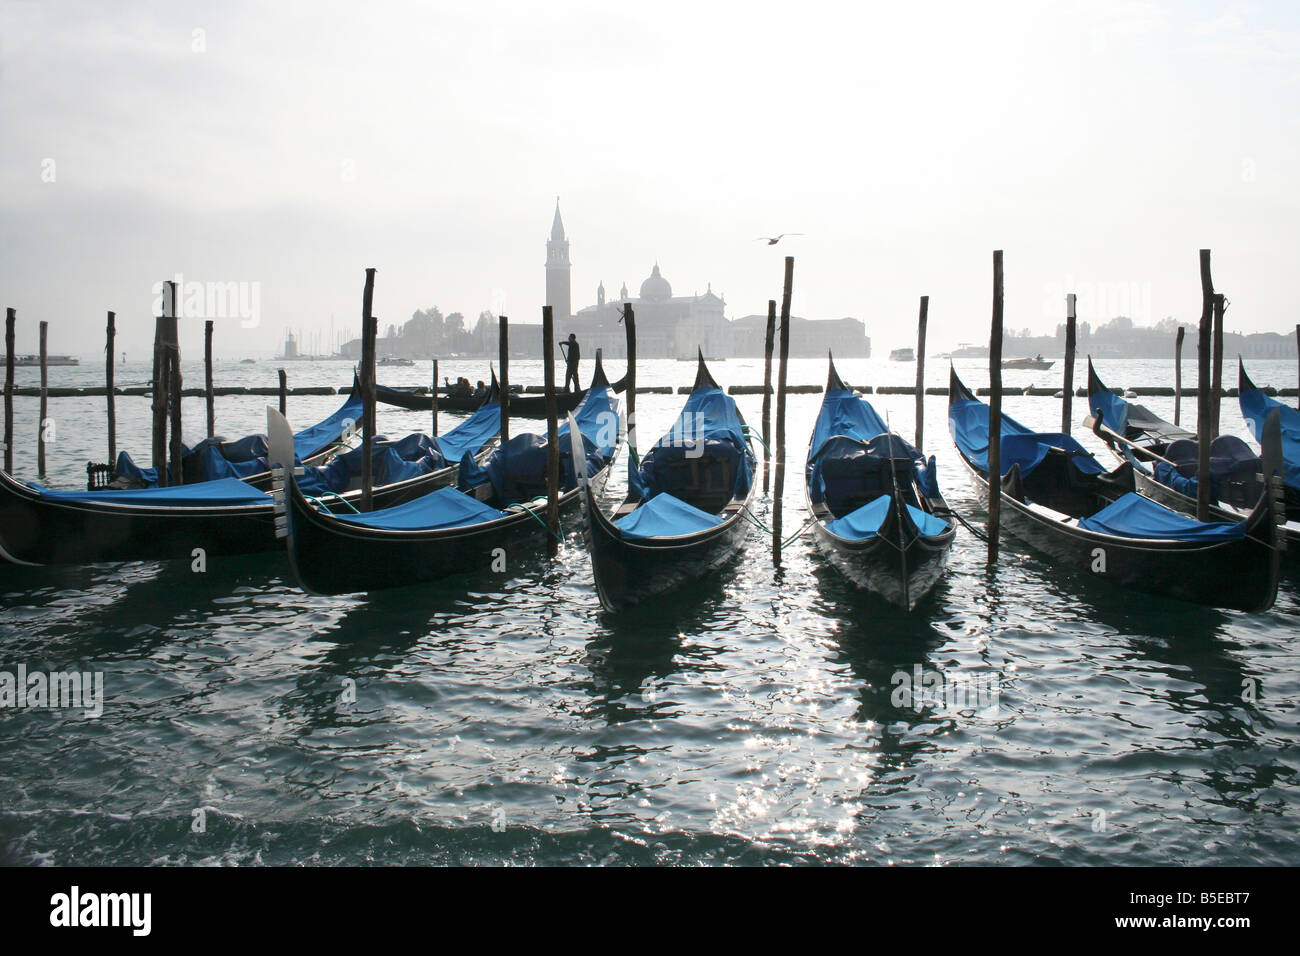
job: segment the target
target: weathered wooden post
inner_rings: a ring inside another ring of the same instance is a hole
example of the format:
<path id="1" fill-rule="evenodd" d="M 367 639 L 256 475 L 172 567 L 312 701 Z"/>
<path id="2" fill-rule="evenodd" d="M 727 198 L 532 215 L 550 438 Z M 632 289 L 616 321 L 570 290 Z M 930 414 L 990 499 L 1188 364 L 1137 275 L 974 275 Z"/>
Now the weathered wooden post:
<path id="1" fill-rule="evenodd" d="M 106 391 L 107 413 L 108 459 L 110 467 L 116 463 L 115 414 L 114 377 L 115 373 L 114 361 L 115 315 L 114 311 L 107 311 L 106 343 Z"/>
<path id="2" fill-rule="evenodd" d="M 438 377 L 439 361 L 433 358 L 432 363 L 431 405 L 432 419 L 432 435 L 436 437 L 438 433 Z"/>
<path id="3" fill-rule="evenodd" d="M 279 399 L 279 413 L 287 418 L 287 374 L 284 368 L 277 369 L 278 375 Z"/>
<path id="4" fill-rule="evenodd" d="M 15 371 L 15 334 L 16 312 L 15 308 L 7 308 L 5 336 L 6 348 L 6 375 L 4 391 L 4 465 L 6 473 L 12 474 L 13 468 L 13 396 Z"/>
<path id="5" fill-rule="evenodd" d="M 163 283 L 162 307 L 155 323 L 155 336 L 153 348 L 153 367 L 151 385 L 151 413 L 152 463 L 159 487 L 167 485 L 166 465 L 167 449 L 166 433 L 167 425 L 167 364 L 165 360 L 166 316 L 171 307 L 169 302 L 174 296 L 174 282 L 168 281 Z"/>
<path id="6" fill-rule="evenodd" d="M 500 417 L 499 440 L 500 445 L 504 445 L 509 439 L 509 410 L 510 402 L 508 360 L 509 351 L 508 338 L 508 317 L 502 314 L 499 318 L 499 354 L 500 376 Z"/>
<path id="7" fill-rule="evenodd" d="M 1185 334 L 1185 328 L 1180 325 L 1177 330 L 1175 346 L 1175 399 L 1174 424 L 1179 426 L 1181 415 L 1182 381 L 1181 362 L 1183 345 Z"/>
<path id="8" fill-rule="evenodd" d="M 178 486 L 183 484 L 182 404 L 183 384 L 182 378 L 177 309 L 173 307 L 173 313 L 168 322 L 166 357 L 168 365 L 168 404 L 170 423 L 170 455 L 171 485 Z"/>
<path id="9" fill-rule="evenodd" d="M 777 388 L 775 471 L 773 498 L 773 558 L 776 565 L 780 565 L 782 554 L 782 505 L 785 471 L 785 421 L 792 285 L 794 258 L 787 256 L 785 260 L 784 286 L 781 313 L 778 380 Z"/>
<path id="10" fill-rule="evenodd" d="M 1296 324 L 1297 355 L 1299 365 L 1300 363 L 1300 324 Z M 1298 386 L 1300 386 L 1300 368 L 1298 368 Z M 1297 407 L 1300 408 L 1300 396 L 1297 399 Z"/>
<path id="11" fill-rule="evenodd" d="M 627 438 L 631 460 L 634 466 L 639 466 L 639 453 L 637 449 L 635 434 L 636 396 L 636 363 L 637 349 L 635 319 L 633 308 L 630 303 L 624 303 L 623 316 L 627 357 L 627 370 L 625 380 L 625 393 L 627 397 Z"/>
<path id="12" fill-rule="evenodd" d="M 46 437 L 48 406 L 47 334 L 48 330 L 48 322 L 42 319 L 39 324 L 40 403 L 38 423 L 38 475 L 43 479 L 46 473 L 45 465 L 46 457 Z"/>
<path id="13" fill-rule="evenodd" d="M 1201 521 L 1208 521 L 1211 494 L 1210 467 L 1210 444 L 1213 438 L 1212 429 L 1211 374 L 1213 309 L 1214 295 L 1210 265 L 1211 251 L 1203 248 L 1200 252 L 1200 272 L 1203 297 L 1203 307 L 1199 326 L 1198 349 L 1197 434 L 1198 440 L 1197 501 L 1197 518 Z"/>
<path id="14" fill-rule="evenodd" d="M 373 450 L 375 426 L 375 378 L 377 321 L 372 314 L 374 286 L 376 268 L 365 269 L 366 278 L 363 293 L 363 313 L 362 317 L 363 333 L 361 382 L 363 395 L 362 510 L 367 512 L 373 510 Z"/>
<path id="15" fill-rule="evenodd" d="M 555 348 L 553 310 L 551 306 L 543 306 L 542 336 L 543 340 L 543 364 L 546 414 L 547 418 L 547 500 L 546 525 L 548 530 L 547 549 L 548 556 L 553 558 L 558 554 L 559 538 L 559 463 L 558 412 L 555 388 L 554 354 Z M 581 482 L 580 470 L 586 463 L 574 459 L 573 464 L 576 479 Z"/>
<path id="16" fill-rule="evenodd" d="M 205 396 L 207 435 L 210 438 L 215 436 L 215 413 L 212 345 L 213 341 L 214 321 L 208 318 L 205 323 Z M 282 406 L 281 413 L 285 411 Z"/>
<path id="17" fill-rule="evenodd" d="M 1072 414 L 1072 401 L 1074 393 L 1073 376 L 1075 362 L 1077 338 L 1076 294 L 1070 292 L 1067 296 L 1067 312 L 1062 420 L 1062 433 L 1067 435 L 1071 434 Z"/>
<path id="18" fill-rule="evenodd" d="M 1223 332 L 1224 312 L 1226 308 L 1226 300 L 1222 294 L 1216 294 L 1212 305 L 1213 319 L 1213 353 L 1211 423 L 1211 440 L 1220 434 L 1220 418 L 1222 387 L 1223 345 Z"/>
<path id="19" fill-rule="evenodd" d="M 916 354 L 917 369 L 916 376 L 915 417 L 915 445 L 918 451 L 923 451 L 925 380 L 924 374 L 925 360 L 925 347 L 928 316 L 928 295 L 920 297 L 918 324 L 918 342 Z"/>
<path id="20" fill-rule="evenodd" d="M 988 501 L 988 540 L 987 563 L 991 568 L 998 560 L 1001 504 L 1001 473 L 1000 444 L 1002 395 L 1001 362 L 1003 339 L 1004 275 L 1003 275 L 1003 250 L 995 250 L 994 255 L 994 276 L 993 305 L 989 363 L 990 376 L 989 429 L 989 446 L 987 455 Z"/>
<path id="21" fill-rule="evenodd" d="M 770 449 L 773 439 L 771 426 L 772 400 L 772 367 L 776 322 L 776 301 L 769 299 L 765 341 L 764 386 L 762 406 L 762 425 L 764 445 L 763 452 L 763 493 L 768 494 L 770 485 L 771 453 Z"/>

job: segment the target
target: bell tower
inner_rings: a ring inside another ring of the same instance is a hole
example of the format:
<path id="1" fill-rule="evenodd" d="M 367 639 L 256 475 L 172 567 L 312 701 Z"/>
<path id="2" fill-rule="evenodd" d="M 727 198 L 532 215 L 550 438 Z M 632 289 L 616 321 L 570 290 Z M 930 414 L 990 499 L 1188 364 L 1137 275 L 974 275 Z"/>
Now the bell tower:
<path id="1" fill-rule="evenodd" d="M 566 322 L 572 317 L 571 302 L 569 242 L 566 238 L 559 208 L 558 196 L 550 237 L 547 242 L 546 281 L 546 304 L 552 308 L 554 320 L 558 322 Z"/>

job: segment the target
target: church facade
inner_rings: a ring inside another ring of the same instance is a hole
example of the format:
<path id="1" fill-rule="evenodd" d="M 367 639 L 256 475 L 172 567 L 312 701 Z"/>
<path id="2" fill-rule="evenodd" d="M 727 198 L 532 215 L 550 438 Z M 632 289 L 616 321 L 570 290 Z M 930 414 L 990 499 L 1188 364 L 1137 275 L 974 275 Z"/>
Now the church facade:
<path id="1" fill-rule="evenodd" d="M 552 307 L 558 339 L 574 332 L 582 346 L 584 356 L 592 356 L 599 347 L 606 357 L 626 357 L 626 338 L 621 318 L 625 305 L 632 305 L 636 322 L 638 358 L 695 358 L 698 349 L 708 358 L 763 356 L 766 316 L 756 338 L 752 328 L 754 316 L 733 323 L 725 317 L 726 301 L 708 285 L 704 294 L 676 295 L 657 261 L 633 297 L 624 283 L 617 298 L 608 299 L 603 281 L 596 287 L 596 302 L 572 313 L 569 247 L 557 203 L 546 255 L 546 304 Z M 791 324 L 791 353 L 824 355 L 829 345 L 845 357 L 870 357 L 870 343 L 861 320 L 847 318 L 822 322 L 795 318 Z"/>

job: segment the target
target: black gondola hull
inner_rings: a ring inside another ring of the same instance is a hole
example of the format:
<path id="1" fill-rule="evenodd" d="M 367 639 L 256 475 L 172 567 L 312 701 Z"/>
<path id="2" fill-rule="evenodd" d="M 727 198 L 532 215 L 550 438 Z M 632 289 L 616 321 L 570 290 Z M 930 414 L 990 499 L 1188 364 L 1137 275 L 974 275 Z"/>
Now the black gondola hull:
<path id="1" fill-rule="evenodd" d="M 1253 612 L 1267 611 L 1275 601 L 1279 568 L 1272 511 L 1262 505 L 1251 514 L 1244 539 L 1212 544 L 1119 538 L 1086 531 L 1039 513 L 1010 495 L 1001 493 L 1001 523 L 1004 530 L 1049 557 L 1059 566 L 1078 571 L 1081 575 L 1145 593 L 1211 606 Z M 990 489 L 983 474 L 962 456 L 982 503 L 987 507 Z"/>
<path id="2" fill-rule="evenodd" d="M 366 527 L 347 522 L 311 507 L 294 484 L 286 493 L 289 525 L 289 557 L 298 584 L 309 592 L 328 595 L 355 593 L 428 583 L 459 574 L 509 576 L 523 548 L 533 549 L 545 543 L 548 531 L 534 516 L 522 510 L 492 522 L 460 528 L 424 531 L 398 531 Z M 579 504 L 580 488 L 561 494 L 559 501 L 561 513 Z M 608 467 L 590 480 L 603 487 Z"/>
<path id="3" fill-rule="evenodd" d="M 909 612 L 930 592 L 944 572 L 955 536 L 955 527 L 940 535 L 927 537 L 916 534 L 914 528 L 902 529 L 896 509 L 891 508 L 889 516 L 876 535 L 865 539 L 848 539 L 836 535 L 828 529 L 826 522 L 819 520 L 814 523 L 814 542 L 827 562 L 853 584 Z M 808 510 L 813 514 L 813 505 L 808 501 Z"/>
<path id="4" fill-rule="evenodd" d="M 9 561 L 28 565 L 81 564 L 142 560 L 193 560 L 195 548 L 210 556 L 256 553 L 280 549 L 275 537 L 273 502 L 268 494 L 265 503 L 236 506 L 189 507 L 128 505 L 102 501 L 82 502 L 51 500 L 0 472 L 0 553 Z M 439 471 L 374 489 L 375 507 L 392 507 L 454 482 L 460 466 L 452 465 Z M 350 502 L 360 498 L 356 490 L 342 496 Z"/>
<path id="5" fill-rule="evenodd" d="M 743 548 L 750 528 L 739 511 L 713 528 L 690 535 L 632 541 L 625 539 L 600 509 L 593 490 L 589 490 L 584 503 L 586 542 L 592 561 L 594 579 L 602 606 L 608 611 L 615 612 L 665 593 L 715 571 Z M 752 500 L 756 481 L 751 483 L 746 509 Z"/>

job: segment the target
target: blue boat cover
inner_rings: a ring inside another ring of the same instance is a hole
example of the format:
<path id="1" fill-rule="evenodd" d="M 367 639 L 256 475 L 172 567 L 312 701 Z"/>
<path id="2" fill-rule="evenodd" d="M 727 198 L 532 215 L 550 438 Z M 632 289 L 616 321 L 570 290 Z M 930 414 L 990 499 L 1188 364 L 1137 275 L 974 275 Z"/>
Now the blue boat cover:
<path id="1" fill-rule="evenodd" d="M 153 505 L 173 507 L 200 507 L 262 505 L 271 503 L 270 496 L 238 479 L 229 478 L 187 485 L 117 490 L 80 491 L 74 490 L 62 491 L 46 489 L 33 482 L 28 485 L 41 492 L 42 498 L 54 501 L 85 502 L 102 502 L 137 505 Z"/>
<path id="2" fill-rule="evenodd" d="M 413 433 L 397 441 L 391 441 L 381 436 L 377 437 L 372 452 L 372 472 L 374 484 L 381 486 L 428 474 L 446 467 L 447 463 L 438 449 L 436 440 L 423 433 Z M 333 457 L 326 465 L 306 468 L 296 481 L 305 495 L 316 496 L 330 492 L 341 493 L 355 487 L 360 479 L 363 461 L 363 445 Z"/>
<path id="3" fill-rule="evenodd" d="M 401 505 L 362 514 L 336 514 L 335 518 L 354 524 L 386 530 L 433 530 L 468 526 L 492 521 L 502 517 L 505 513 L 489 506 L 451 487 L 444 487 Z"/>
<path id="4" fill-rule="evenodd" d="M 544 435 L 525 433 L 514 437 L 495 450 L 482 466 L 467 452 L 461 460 L 457 486 L 464 491 L 486 483 L 491 484 L 498 499 L 505 504 L 525 502 L 546 493 L 547 441 Z M 602 468 L 618 443 L 618 402 L 607 387 L 590 388 L 575 413 L 586 456 L 586 477 L 594 477 Z M 577 484 L 572 457 L 567 420 L 558 430 L 561 491 L 572 490 Z"/>
<path id="5" fill-rule="evenodd" d="M 667 493 L 660 493 L 650 500 L 642 503 L 632 512 L 617 519 L 613 522 L 620 530 L 622 537 L 629 540 L 637 540 L 658 537 L 685 535 L 715 527 L 724 521 L 721 517 L 709 514 Z"/>
<path id="6" fill-rule="evenodd" d="M 1260 442 L 1265 423 L 1269 414 L 1276 408 L 1281 410 L 1281 423 L 1282 451 L 1284 462 L 1284 485 L 1293 488 L 1300 488 L 1300 412 L 1281 403 L 1257 389 L 1241 389 L 1239 400 L 1241 411 L 1254 437 Z"/>
<path id="7" fill-rule="evenodd" d="M 831 436 L 844 435 L 865 442 L 889 431 L 886 424 L 875 411 L 872 405 L 852 390 L 836 389 L 826 393 L 815 425 L 810 447 L 814 455 Z M 917 452 L 912 457 L 919 458 L 921 453 Z"/>
<path id="8" fill-rule="evenodd" d="M 206 438 L 193 447 L 182 444 L 182 476 L 187 485 L 228 478 L 245 479 L 267 472 L 268 445 L 266 435 L 256 434 L 232 441 L 220 437 Z M 349 422 L 355 428 L 360 428 L 362 401 L 354 385 L 354 391 L 337 411 L 327 419 L 294 435 L 295 455 L 299 463 L 323 452 L 345 432 Z M 140 467 L 127 452 L 121 451 L 114 465 L 115 473 L 151 487 L 157 486 L 157 469 Z"/>
<path id="9" fill-rule="evenodd" d="M 334 414 L 316 425 L 294 434 L 294 448 L 296 457 L 301 460 L 306 460 L 324 451 L 347 431 L 350 423 L 352 430 L 359 432 L 362 420 L 363 404 L 359 389 L 355 389 L 344 403 Z"/>
<path id="10" fill-rule="evenodd" d="M 1122 436 L 1127 436 L 1129 405 L 1125 399 L 1108 390 L 1089 393 L 1089 405 L 1092 415 L 1100 418 L 1104 426 Z"/>
<path id="11" fill-rule="evenodd" d="M 629 490 L 645 502 L 662 493 L 680 494 L 696 490 L 687 485 L 703 483 L 704 487 L 723 492 L 727 500 L 745 497 L 748 493 L 755 463 L 743 431 L 743 424 L 733 399 L 716 386 L 693 389 L 671 430 L 659 439 L 642 460 L 638 469 L 629 456 Z M 707 471 L 701 475 L 699 467 Z"/>
<path id="12" fill-rule="evenodd" d="M 886 519 L 893 504 L 892 495 L 884 494 L 848 514 L 829 523 L 826 528 L 841 538 L 860 540 L 876 535 Z M 918 508 L 904 504 L 909 516 L 922 536 L 930 537 L 944 534 L 950 528 L 946 522 Z"/>
<path id="13" fill-rule="evenodd" d="M 500 422 L 500 406 L 495 402 L 482 406 L 469 417 L 454 428 L 435 439 L 436 446 L 447 463 L 461 461 L 466 452 L 477 454 L 489 440 L 499 432 Z"/>
<path id="14" fill-rule="evenodd" d="M 1086 449 L 1070 436 L 1063 433 L 1035 433 L 1003 413 L 1001 429 L 1001 470 L 1004 477 L 1014 465 L 1019 464 L 1022 477 L 1027 477 L 1054 447 L 1066 451 L 1077 468 L 1085 474 L 1102 474 L 1106 471 Z M 989 410 L 987 405 L 976 400 L 959 400 L 951 404 L 949 410 L 950 430 L 955 442 L 969 461 L 986 475 L 988 466 Z"/>
<path id="15" fill-rule="evenodd" d="M 1240 539 L 1245 536 L 1246 521 L 1234 522 L 1201 522 L 1173 511 L 1156 502 L 1135 493 L 1129 492 L 1093 515 L 1079 520 L 1078 525 L 1081 529 L 1120 537 L 1212 543 Z"/>

